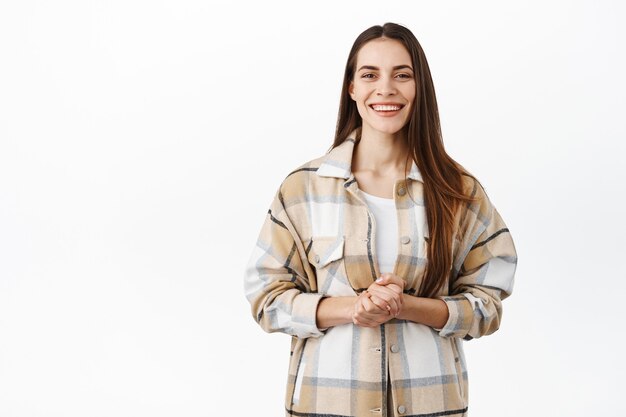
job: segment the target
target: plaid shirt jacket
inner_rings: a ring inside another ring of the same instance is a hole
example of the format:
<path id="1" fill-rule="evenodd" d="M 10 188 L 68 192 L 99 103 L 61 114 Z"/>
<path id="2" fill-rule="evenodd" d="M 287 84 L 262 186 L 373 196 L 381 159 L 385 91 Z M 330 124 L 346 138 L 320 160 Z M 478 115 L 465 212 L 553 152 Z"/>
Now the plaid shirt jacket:
<path id="1" fill-rule="evenodd" d="M 271 205 L 245 272 L 244 287 L 255 319 L 266 332 L 284 332 L 292 336 L 285 405 L 287 416 L 334 417 L 421 416 L 466 415 L 468 402 L 467 374 L 462 341 L 492 333 L 498 329 L 502 312 L 501 301 L 511 294 L 517 260 L 515 249 L 509 231 L 477 182 L 467 176 L 468 192 L 479 199 L 460 210 L 458 227 L 453 244 L 453 266 L 447 283 L 438 295 L 448 306 L 449 318 L 442 330 L 409 321 L 394 319 L 376 328 L 365 328 L 349 324 L 323 329 L 316 327 L 316 310 L 321 297 L 354 296 L 368 287 L 379 275 L 375 245 L 376 224 L 350 170 L 355 140 L 352 136 L 325 155 L 305 164 L 288 175 L 281 185 Z M 425 274 L 428 230 L 423 197 L 423 179 L 414 162 L 407 179 L 398 181 L 393 185 L 399 231 L 398 254 L 393 273 L 406 280 L 405 292 L 415 295 Z"/>

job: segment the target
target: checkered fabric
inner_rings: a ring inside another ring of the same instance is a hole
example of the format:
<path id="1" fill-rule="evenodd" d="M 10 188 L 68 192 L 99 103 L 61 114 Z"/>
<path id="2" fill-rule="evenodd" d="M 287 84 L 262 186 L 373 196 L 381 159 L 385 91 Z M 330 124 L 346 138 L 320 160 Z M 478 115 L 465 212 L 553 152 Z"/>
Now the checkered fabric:
<path id="1" fill-rule="evenodd" d="M 354 134 L 325 155 L 307 163 L 290 173 L 281 185 L 271 205 L 245 272 L 244 287 L 255 319 L 266 332 L 284 332 L 292 336 L 285 405 L 287 416 L 309 417 L 430 416 L 466 416 L 468 407 L 468 387 L 466 366 L 462 346 L 463 341 L 492 333 L 499 328 L 502 312 L 501 301 L 512 293 L 517 258 L 510 232 L 478 183 L 467 176 L 468 193 L 479 198 L 460 211 L 453 247 L 454 262 L 448 281 L 438 296 L 447 303 L 450 318 L 442 329 L 435 329 L 418 323 L 394 319 L 376 328 L 365 328 L 349 324 L 323 329 L 316 327 L 316 310 L 321 297 L 354 296 L 368 287 L 379 275 L 375 244 L 376 225 L 350 168 L 355 142 Z M 423 198 L 423 179 L 414 162 L 408 178 L 397 181 L 394 186 L 399 232 L 398 253 L 394 273 L 406 281 L 405 291 L 413 296 L 425 275 L 428 231 Z"/>

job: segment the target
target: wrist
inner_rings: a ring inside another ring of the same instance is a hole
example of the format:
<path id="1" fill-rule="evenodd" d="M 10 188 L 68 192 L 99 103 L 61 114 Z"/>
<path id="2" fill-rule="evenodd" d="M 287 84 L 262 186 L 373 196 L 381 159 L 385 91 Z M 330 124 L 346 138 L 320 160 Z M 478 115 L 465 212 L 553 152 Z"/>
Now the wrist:
<path id="1" fill-rule="evenodd" d="M 426 325 L 436 329 L 442 328 L 448 320 L 449 312 L 446 304 L 443 300 L 414 296 L 403 294 L 403 302 L 400 314 L 397 318 Z"/>
<path id="2" fill-rule="evenodd" d="M 352 296 L 346 296 L 344 297 L 326 297 L 321 300 L 318 306 L 316 316 L 317 327 L 327 329 L 327 328 L 345 324 L 352 323 L 352 316 L 354 309 L 354 305 L 358 297 Z"/>
<path id="3" fill-rule="evenodd" d="M 396 318 L 400 320 L 410 320 L 411 315 L 410 310 L 412 307 L 412 303 L 415 301 L 413 296 L 404 293 L 400 296 L 402 297 L 402 302 L 398 316 Z"/>

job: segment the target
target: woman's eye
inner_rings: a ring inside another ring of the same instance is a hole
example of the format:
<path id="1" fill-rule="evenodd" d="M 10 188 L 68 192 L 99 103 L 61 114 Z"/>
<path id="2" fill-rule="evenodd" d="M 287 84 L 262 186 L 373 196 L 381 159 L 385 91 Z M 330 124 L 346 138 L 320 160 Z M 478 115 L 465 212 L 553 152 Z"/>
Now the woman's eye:
<path id="1" fill-rule="evenodd" d="M 371 73 L 366 73 L 362 75 L 361 78 L 365 78 L 370 79 L 375 77 L 375 75 Z"/>
<path id="2" fill-rule="evenodd" d="M 411 77 L 411 75 L 404 73 L 400 73 L 402 74 L 398 74 L 397 77 L 403 79 L 410 79 Z"/>

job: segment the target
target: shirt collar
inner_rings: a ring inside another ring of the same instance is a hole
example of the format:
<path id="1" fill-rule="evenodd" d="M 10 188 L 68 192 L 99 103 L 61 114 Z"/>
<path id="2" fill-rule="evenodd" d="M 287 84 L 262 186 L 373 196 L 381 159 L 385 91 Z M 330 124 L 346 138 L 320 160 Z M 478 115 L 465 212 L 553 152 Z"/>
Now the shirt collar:
<path id="1" fill-rule="evenodd" d="M 328 177 L 348 179 L 352 178 L 351 163 L 354 149 L 357 139 L 358 128 L 352 132 L 341 144 L 329 151 L 324 160 L 317 171 L 317 175 L 324 177 Z M 412 161 L 411 169 L 407 177 L 411 179 L 423 182 L 423 178 L 415 162 Z"/>

